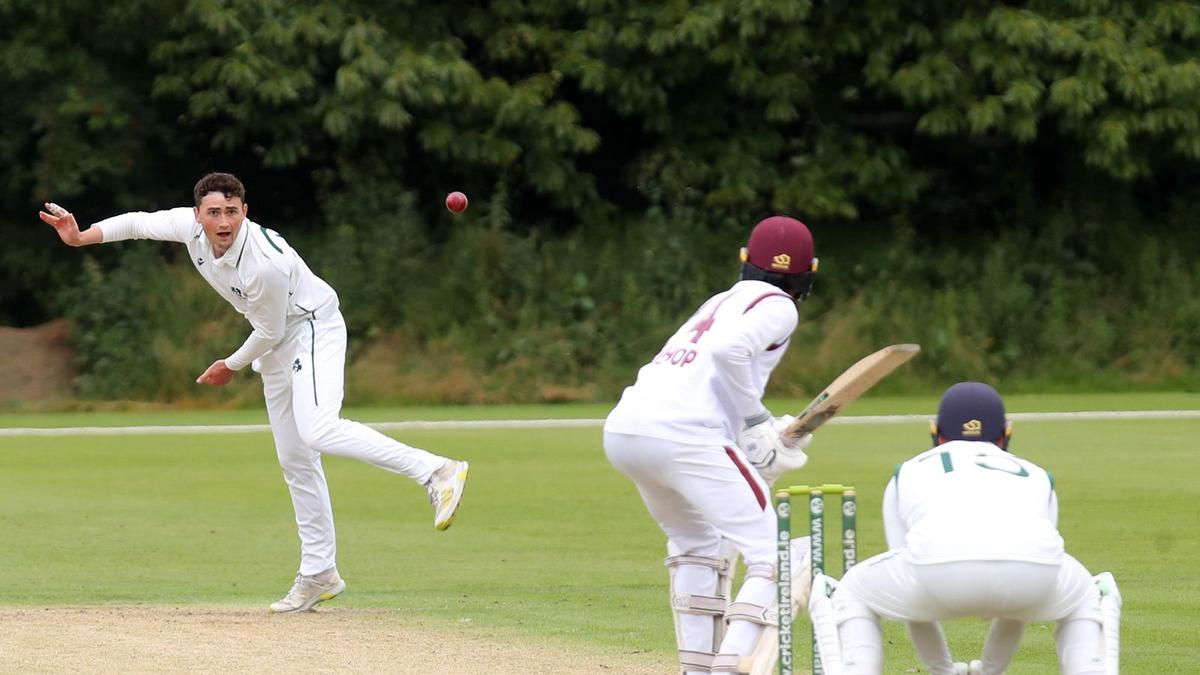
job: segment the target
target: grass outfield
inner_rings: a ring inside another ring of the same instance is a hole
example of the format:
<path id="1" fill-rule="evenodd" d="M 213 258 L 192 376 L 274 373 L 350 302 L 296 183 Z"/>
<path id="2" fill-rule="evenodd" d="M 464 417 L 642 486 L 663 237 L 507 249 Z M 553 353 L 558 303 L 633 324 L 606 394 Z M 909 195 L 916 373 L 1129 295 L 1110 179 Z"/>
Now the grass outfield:
<path id="1" fill-rule="evenodd" d="M 423 490 L 405 479 L 356 462 L 329 457 L 325 461 L 339 526 L 339 568 L 350 584 L 338 607 L 389 608 L 447 626 L 475 627 L 531 639 L 551 639 L 661 654 L 665 672 L 672 672 L 674 641 L 666 600 L 663 540 L 629 482 L 606 465 L 597 428 L 412 431 L 396 434 L 408 443 L 472 461 L 472 478 L 459 519 L 449 532 L 435 533 Z M 264 606 L 288 589 L 298 556 L 290 505 L 267 433 L 219 435 L 0 437 L 0 566 L 6 571 L 0 606 L 217 604 Z M 1198 577 L 1200 505 L 1200 419 L 1020 422 L 1012 449 L 1056 474 L 1067 548 L 1092 571 L 1112 570 L 1125 596 L 1123 663 L 1126 673 L 1186 672 L 1194 668 L 1200 586 Z M 882 550 L 879 498 L 894 465 L 928 446 L 926 424 L 910 422 L 877 426 L 829 425 L 813 443 L 810 466 L 779 482 L 851 482 L 860 488 L 860 559 Z M 261 412 L 5 415 L 0 427 L 228 423 L 262 423 Z M 1195 394 L 1012 397 L 1011 411 L 1198 408 Z M 1010 673 L 1056 673 L 1051 624 L 1031 624 Z M 594 406 L 476 409 L 474 418 L 602 416 L 606 408 Z M 961 661 L 979 655 L 985 624 L 964 620 L 947 625 L 953 651 Z M 887 673 L 915 672 L 918 663 L 899 626 L 887 625 Z M 862 400 L 852 413 L 929 413 L 935 398 Z M 364 420 L 454 418 L 470 408 L 356 412 Z M 806 626 L 798 626 L 801 664 L 807 660 Z M 773 405 L 778 412 L 796 407 L 794 403 Z"/>

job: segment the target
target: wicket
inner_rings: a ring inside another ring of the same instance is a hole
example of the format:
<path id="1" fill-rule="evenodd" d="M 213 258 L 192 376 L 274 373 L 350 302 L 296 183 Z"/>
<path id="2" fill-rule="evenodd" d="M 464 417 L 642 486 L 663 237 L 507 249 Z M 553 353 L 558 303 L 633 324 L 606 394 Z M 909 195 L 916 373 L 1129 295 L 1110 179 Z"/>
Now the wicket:
<path id="1" fill-rule="evenodd" d="M 808 495 L 812 573 L 825 572 L 825 536 L 824 516 L 826 495 L 841 495 L 843 574 L 857 562 L 856 491 L 854 487 L 837 484 L 793 486 L 777 491 L 775 498 L 778 527 L 777 547 L 779 578 L 778 588 L 779 596 L 778 628 L 779 642 L 779 675 L 793 675 L 794 648 L 792 637 L 792 615 L 783 608 L 791 607 L 791 562 L 790 558 L 791 520 L 790 500 L 792 495 Z M 813 637 L 812 674 L 818 675 L 823 672 Z"/>

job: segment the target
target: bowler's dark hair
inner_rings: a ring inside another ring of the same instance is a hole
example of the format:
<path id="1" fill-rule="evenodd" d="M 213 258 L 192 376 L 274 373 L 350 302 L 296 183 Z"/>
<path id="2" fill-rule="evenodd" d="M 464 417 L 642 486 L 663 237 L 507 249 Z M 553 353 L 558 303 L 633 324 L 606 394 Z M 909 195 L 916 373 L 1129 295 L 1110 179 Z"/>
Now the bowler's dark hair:
<path id="1" fill-rule="evenodd" d="M 211 173 L 202 177 L 196 184 L 193 191 L 195 205 L 199 206 L 203 197 L 212 192 L 222 193 L 226 199 L 237 198 L 245 202 L 245 189 L 243 185 L 234 175 L 227 173 Z"/>

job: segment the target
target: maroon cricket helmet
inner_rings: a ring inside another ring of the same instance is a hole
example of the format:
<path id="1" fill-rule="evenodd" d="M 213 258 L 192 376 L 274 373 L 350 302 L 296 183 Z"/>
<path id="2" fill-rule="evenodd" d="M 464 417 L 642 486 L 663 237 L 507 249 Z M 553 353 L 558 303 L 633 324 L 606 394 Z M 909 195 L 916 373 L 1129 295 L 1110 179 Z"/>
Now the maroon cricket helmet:
<path id="1" fill-rule="evenodd" d="M 780 274 L 796 274 L 815 271 L 814 245 L 812 235 L 805 224 L 793 218 L 785 216 L 771 216 L 761 221 L 753 228 L 746 246 L 743 250 L 742 260 L 764 271 Z"/>
<path id="2" fill-rule="evenodd" d="M 818 267 L 818 260 L 814 255 L 814 246 L 812 234 L 804 223 L 791 217 L 778 215 L 761 220 L 753 229 L 746 246 L 741 249 L 742 272 L 741 279 L 761 280 L 776 286 L 793 296 L 798 303 L 804 301 L 811 290 L 812 278 Z"/>

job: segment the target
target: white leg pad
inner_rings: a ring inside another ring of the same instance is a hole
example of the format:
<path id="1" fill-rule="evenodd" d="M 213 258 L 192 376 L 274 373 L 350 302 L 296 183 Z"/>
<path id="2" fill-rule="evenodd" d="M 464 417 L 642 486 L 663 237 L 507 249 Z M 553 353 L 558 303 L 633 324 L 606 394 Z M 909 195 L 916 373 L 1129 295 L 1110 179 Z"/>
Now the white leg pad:
<path id="1" fill-rule="evenodd" d="M 791 609 L 793 618 L 803 609 L 807 611 L 812 579 L 810 541 L 808 537 L 801 537 L 790 540 L 791 581 Z M 753 675 L 773 675 L 776 671 L 779 655 L 778 632 L 778 623 L 764 627 L 750 655 L 741 658 L 739 671 Z M 776 599 L 772 606 L 779 604 Z"/>
<path id="2" fill-rule="evenodd" d="M 816 649 L 825 675 L 843 675 L 841 646 L 838 631 L 838 624 L 834 606 L 829 596 L 836 590 L 836 581 L 819 573 L 814 576 L 812 590 L 809 601 L 809 611 L 816 640 Z"/>
<path id="3" fill-rule="evenodd" d="M 730 604 L 725 613 L 725 622 L 746 621 L 761 625 L 777 625 L 778 618 L 777 611 L 774 606 L 764 606 L 746 602 L 735 602 Z"/>
<path id="4" fill-rule="evenodd" d="M 1113 575 L 1107 571 L 1093 577 L 1101 596 L 1100 605 L 1102 616 L 1106 670 L 1107 675 L 1119 675 L 1120 618 L 1123 601 Z"/>
<path id="5" fill-rule="evenodd" d="M 681 670 L 683 673 L 704 672 L 711 672 L 714 656 L 713 654 L 705 652 L 692 651 L 680 649 L 678 653 Z"/>
<path id="6" fill-rule="evenodd" d="M 740 672 L 744 670 L 740 664 L 742 657 L 750 654 L 761 640 L 766 629 L 777 626 L 778 618 L 776 609 L 778 593 L 774 577 L 774 565 L 768 564 L 747 565 L 746 577 L 736 599 L 726 611 L 725 619 L 727 626 L 725 638 L 718 651 L 717 660 L 725 670 L 716 672 Z"/>
<path id="7" fill-rule="evenodd" d="M 742 658 L 737 654 L 723 654 L 715 655 L 712 664 L 711 672 L 716 673 L 736 673 L 742 675 L 748 675 L 749 671 L 743 669 Z"/>
<path id="8" fill-rule="evenodd" d="M 1106 633 L 1106 614 L 1103 606 L 1104 594 L 1100 575 L 1094 578 L 1096 585 L 1095 592 L 1084 599 L 1070 614 L 1059 621 L 1055 633 L 1056 644 L 1061 672 L 1065 675 L 1109 675 L 1109 670 Z M 1116 605 L 1118 613 L 1116 618 L 1119 622 L 1119 593 L 1115 593 L 1115 581 L 1110 587 L 1118 601 L 1110 601 L 1110 606 Z M 1110 574 L 1104 581 L 1111 581 Z"/>
<path id="9" fill-rule="evenodd" d="M 730 623 L 737 621 L 742 621 L 762 627 L 755 643 L 755 649 L 766 640 L 772 649 L 777 652 L 778 618 L 776 601 L 767 606 L 759 605 L 749 602 L 737 602 L 731 603 L 725 614 L 725 620 Z M 713 661 L 712 672 L 740 673 L 747 674 L 752 672 L 753 651 L 749 657 L 743 657 L 739 652 L 718 652 Z"/>
<path id="10" fill-rule="evenodd" d="M 681 672 L 710 672 L 714 654 L 724 633 L 724 615 L 728 605 L 728 591 L 733 560 L 690 555 L 669 556 L 665 562 L 670 576 L 670 597 L 674 620 Z"/>
<path id="11" fill-rule="evenodd" d="M 867 605 L 845 591 L 840 591 L 830 598 L 834 608 L 842 660 L 841 667 L 844 675 L 876 675 L 883 670 L 883 640 L 880 619 Z"/>

